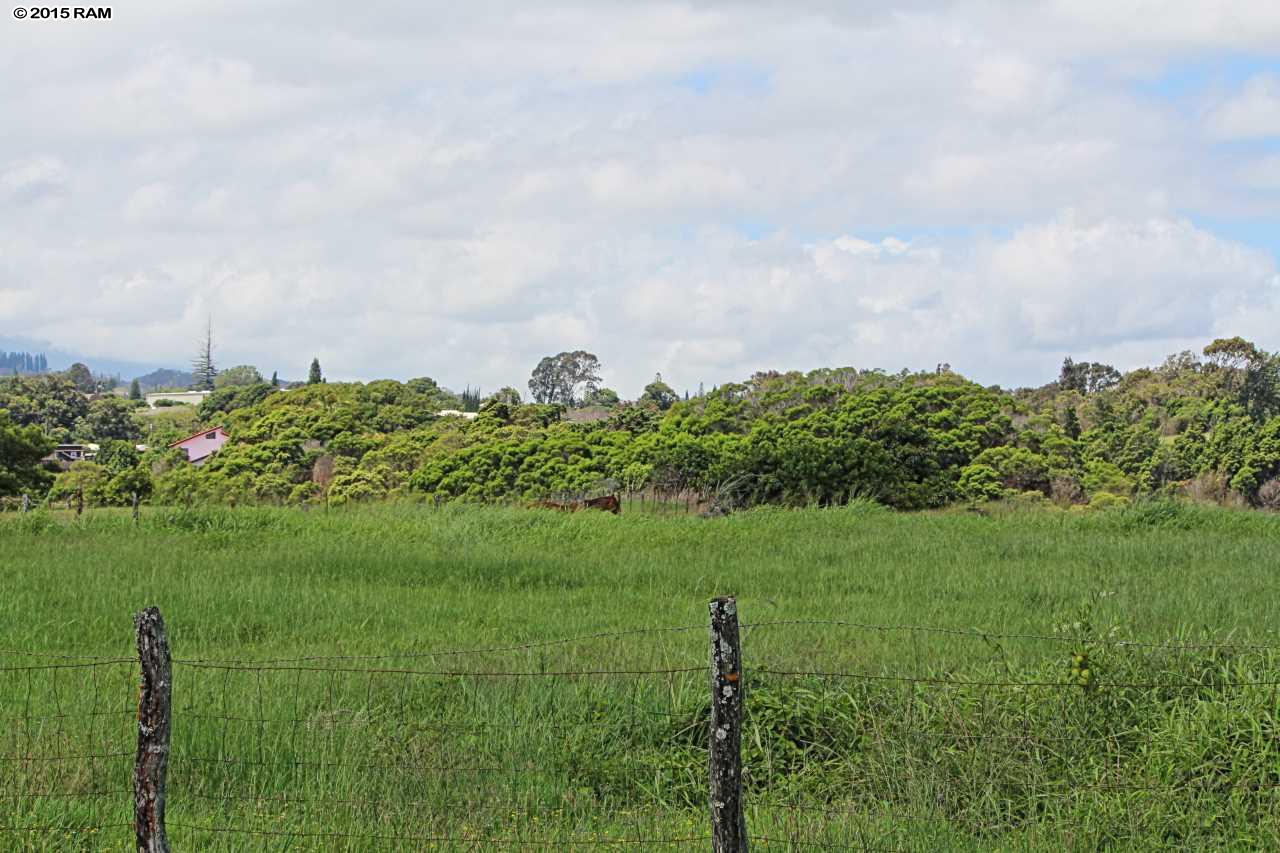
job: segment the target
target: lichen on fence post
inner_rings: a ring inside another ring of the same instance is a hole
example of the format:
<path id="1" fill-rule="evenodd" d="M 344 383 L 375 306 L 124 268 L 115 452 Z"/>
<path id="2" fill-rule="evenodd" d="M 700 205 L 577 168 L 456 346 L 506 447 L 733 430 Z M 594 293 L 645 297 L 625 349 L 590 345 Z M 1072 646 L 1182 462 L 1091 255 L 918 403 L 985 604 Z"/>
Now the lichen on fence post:
<path id="1" fill-rule="evenodd" d="M 709 741 L 710 805 L 712 823 L 712 848 L 715 853 L 746 853 L 748 846 L 742 791 L 741 730 L 744 685 L 736 601 L 734 597 L 721 597 L 710 601 L 711 685 L 711 715 Z"/>
<path id="2" fill-rule="evenodd" d="M 169 853 L 170 849 L 165 826 L 166 776 L 170 742 L 172 676 L 170 652 L 163 619 L 157 607 L 150 607 L 135 615 L 141 675 L 138 718 L 138 742 L 134 779 L 135 834 L 138 853 Z"/>

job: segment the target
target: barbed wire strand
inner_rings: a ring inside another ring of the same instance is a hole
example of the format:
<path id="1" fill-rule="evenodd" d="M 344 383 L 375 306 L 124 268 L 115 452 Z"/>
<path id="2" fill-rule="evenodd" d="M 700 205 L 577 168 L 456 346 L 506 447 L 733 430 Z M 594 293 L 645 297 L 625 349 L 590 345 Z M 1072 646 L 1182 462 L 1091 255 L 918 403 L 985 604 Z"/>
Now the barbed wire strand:
<path id="1" fill-rule="evenodd" d="M 695 672 L 706 672 L 706 666 L 653 669 L 519 671 L 447 670 L 418 670 L 387 668 L 323 667 L 290 665 L 252 666 L 234 664 L 176 661 L 173 664 L 195 668 L 258 673 L 267 672 L 312 672 L 405 675 L 415 675 L 433 677 L 472 677 L 483 678 L 500 677 L 523 678 L 529 677 L 562 678 L 593 676 L 628 676 L 681 674 Z"/>
<path id="2" fill-rule="evenodd" d="M 1082 689 L 1086 686 L 1092 689 L 1112 688 L 1123 689 L 1196 689 L 1266 687 L 1280 686 L 1280 680 L 1188 682 L 1091 682 L 1086 685 L 1069 681 L 1014 681 L 1008 680 L 994 681 L 972 680 L 925 676 L 909 676 L 867 673 L 808 670 L 787 670 L 768 667 L 753 667 L 753 673 L 789 677 L 832 678 L 980 687 L 1019 688 L 1037 687 L 1067 689 Z"/>
<path id="3" fill-rule="evenodd" d="M 653 838 L 571 839 L 537 840 L 524 838 L 510 839 L 495 837 L 477 837 L 442 835 L 394 835 L 257 829 L 200 825 L 167 821 L 167 827 L 206 832 L 284 837 L 346 839 L 377 841 L 406 841 L 436 843 L 462 843 L 469 844 L 570 847 L 581 846 L 597 846 L 621 844 L 670 845 L 710 841 L 711 835 L 691 836 L 675 838 Z"/>
<path id="4" fill-rule="evenodd" d="M 1012 633 L 904 624 L 882 624 L 835 620 L 813 619 L 746 621 L 739 626 L 744 629 L 785 626 L 835 626 L 882 632 L 904 632 L 931 633 L 952 636 L 963 636 L 989 640 L 1025 640 L 1048 641 L 1075 644 L 1090 644 L 1139 647 L 1166 650 L 1194 650 L 1219 649 L 1280 650 L 1280 645 L 1274 644 L 1240 643 L 1229 642 L 1217 643 L 1188 643 L 1180 641 L 1144 641 L 1109 638 L 1079 637 L 1029 633 Z"/>
<path id="5" fill-rule="evenodd" d="M 706 624 L 654 627 L 597 632 L 567 637 L 496 646 L 445 649 L 432 651 L 414 651 L 368 655 L 328 655 L 267 659 L 174 659 L 174 663 L 194 664 L 203 663 L 242 664 L 246 665 L 302 663 L 320 661 L 346 661 L 425 658 L 472 655 L 527 650 L 584 642 L 659 633 L 672 633 L 709 630 Z"/>

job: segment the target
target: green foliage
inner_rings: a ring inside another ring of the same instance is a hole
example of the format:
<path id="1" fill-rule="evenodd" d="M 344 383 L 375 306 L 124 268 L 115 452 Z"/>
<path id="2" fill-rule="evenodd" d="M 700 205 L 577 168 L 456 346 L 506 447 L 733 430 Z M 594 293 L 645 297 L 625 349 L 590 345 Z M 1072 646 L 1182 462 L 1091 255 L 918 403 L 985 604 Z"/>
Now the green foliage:
<path id="1" fill-rule="evenodd" d="M 323 383 L 324 381 L 319 360 L 316 356 L 311 363 L 308 374 L 307 384 L 312 385 Z"/>
<path id="2" fill-rule="evenodd" d="M 8 411 L 0 408 L 0 496 L 19 495 L 25 492 L 37 496 L 43 494 L 53 481 L 53 475 L 43 467 L 41 460 L 55 448 L 53 443 L 37 425 L 20 425 L 14 422 Z"/>
<path id="3" fill-rule="evenodd" d="M 1114 497 L 1128 497 L 1134 492 L 1134 483 L 1116 464 L 1096 458 L 1086 463 L 1082 482 L 1087 493 L 1092 496 L 1107 494 Z"/>
<path id="4" fill-rule="evenodd" d="M 205 397 L 197 409 L 198 417 L 203 421 L 212 421 L 222 414 L 256 405 L 277 390 L 275 386 L 260 382 L 252 384 L 233 383 L 224 385 Z M 219 381 L 228 374 L 224 372 L 218 376 Z"/>
<path id="5" fill-rule="evenodd" d="M 659 410 L 664 411 L 668 409 L 679 400 L 678 394 L 667 384 L 663 381 L 660 373 L 655 375 L 654 381 L 646 385 L 640 398 L 640 402 L 649 402 L 656 406 Z"/>
<path id="6" fill-rule="evenodd" d="M 141 455 L 132 442 L 112 439 L 107 439 L 100 444 L 95 462 L 110 473 L 115 474 L 138 466 L 141 461 Z"/>
<path id="7" fill-rule="evenodd" d="M 83 496 L 85 507 L 129 506 L 135 493 L 144 500 L 153 492 L 153 483 L 150 473 L 139 464 L 114 470 L 96 462 L 78 462 L 69 469 L 59 474 L 48 494 L 48 499 L 52 504 Z"/>
<path id="8" fill-rule="evenodd" d="M 133 414 L 136 408 L 135 402 L 113 396 L 97 398 L 91 402 L 85 415 L 77 420 L 72 428 L 73 436 L 78 440 L 86 442 L 100 442 L 113 439 L 135 441 L 141 437 L 142 431 Z"/>
<path id="9" fill-rule="evenodd" d="M 65 373 L 66 378 L 80 393 L 91 394 L 97 392 L 97 385 L 89 368 L 84 363 L 74 363 Z"/>
<path id="10" fill-rule="evenodd" d="M 644 487 L 714 493 L 735 505 L 838 505 L 860 497 L 901 509 L 940 507 L 957 500 L 1035 500 L 1039 494 L 1061 505 L 1081 504 L 1104 494 L 1130 499 L 1184 493 L 1200 499 L 1268 506 L 1276 500 L 1267 484 L 1280 476 L 1280 415 L 1275 414 L 1274 376 L 1280 361 L 1246 341 L 1224 339 L 1207 347 L 1207 363 L 1189 352 L 1172 356 L 1158 367 L 1119 375 L 1106 365 L 1067 361 L 1057 381 L 1012 393 L 976 385 L 947 368 L 917 374 L 843 368 L 798 372 L 762 372 L 681 402 L 667 384 L 655 381 L 635 404 L 616 403 L 609 389 L 599 388 L 599 361 L 589 352 L 567 352 L 542 360 L 530 387 L 537 402 L 523 405 L 516 390 L 506 387 L 481 403 L 476 419 L 437 418 L 437 411 L 475 406 L 479 394 L 467 388 L 465 402 L 430 378 L 309 385 L 279 394 L 268 382 L 219 388 L 198 408 L 199 423 L 165 421 L 158 411 L 132 417 L 120 400 L 87 401 L 63 379 L 21 378 L 0 383 L 0 401 L 9 400 L 18 423 L 41 423 L 55 437 L 68 435 L 66 411 L 80 411 L 70 423 L 84 439 L 135 438 L 142 423 L 148 443 L 159 446 L 205 425 L 224 424 L 234 439 L 229 446 L 199 472 L 171 476 L 162 491 L 187 501 L 324 500 L 334 504 L 404 496 L 477 501 Z M 568 407 L 584 400 L 612 407 L 603 420 L 562 421 Z"/>
<path id="11" fill-rule="evenodd" d="M 617 392 L 610 388 L 603 387 L 592 390 L 583 398 L 583 407 L 591 407 L 614 408 L 621 404 L 621 399 Z"/>
<path id="12" fill-rule="evenodd" d="M 510 407 L 519 406 L 522 402 L 520 392 L 516 389 L 509 386 L 504 386 L 488 398 L 492 402 L 504 404 Z"/>
<path id="13" fill-rule="evenodd" d="M 13 421 L 21 426 L 38 425 L 56 440 L 67 440 L 77 420 L 86 416 L 89 410 L 89 399 L 65 376 L 57 374 L 19 376 L 0 382 L 0 409 L 7 409 Z"/>
<path id="14" fill-rule="evenodd" d="M 247 386 L 263 384 L 264 380 L 256 367 L 249 365 L 239 365 L 219 371 L 214 380 L 214 388 L 219 389 L 240 386 Z"/>
<path id="15" fill-rule="evenodd" d="M 593 354 L 582 350 L 544 357 L 533 370 L 528 386 L 534 401 L 541 404 L 557 404 L 571 408 L 581 400 L 578 392 L 580 387 L 589 395 L 598 388 L 601 379 L 599 359 Z"/>

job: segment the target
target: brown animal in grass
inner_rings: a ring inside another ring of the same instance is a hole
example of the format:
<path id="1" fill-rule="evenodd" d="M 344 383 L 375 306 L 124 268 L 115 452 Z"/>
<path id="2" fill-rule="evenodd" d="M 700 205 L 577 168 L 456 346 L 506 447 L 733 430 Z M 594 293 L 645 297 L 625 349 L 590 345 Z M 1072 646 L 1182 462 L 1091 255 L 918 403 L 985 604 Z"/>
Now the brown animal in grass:
<path id="1" fill-rule="evenodd" d="M 621 509 L 621 503 L 618 495 L 613 494 L 587 500 L 583 502 L 583 507 L 609 512 L 616 515 L 620 515 Z"/>
<path id="2" fill-rule="evenodd" d="M 595 509 L 619 515 L 621 511 L 620 498 L 616 495 L 610 495 L 583 501 L 559 502 L 548 500 L 541 500 L 534 503 L 533 507 L 551 509 L 567 512 L 575 512 L 581 509 Z"/>

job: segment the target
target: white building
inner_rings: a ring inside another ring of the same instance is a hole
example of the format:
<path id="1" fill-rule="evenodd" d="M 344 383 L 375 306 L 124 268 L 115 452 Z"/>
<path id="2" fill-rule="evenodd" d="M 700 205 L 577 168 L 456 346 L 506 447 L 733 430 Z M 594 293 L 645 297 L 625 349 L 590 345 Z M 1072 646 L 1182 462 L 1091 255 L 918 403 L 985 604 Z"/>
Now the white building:
<path id="1" fill-rule="evenodd" d="M 147 393 L 144 399 L 148 406 L 154 408 L 159 400 L 171 401 L 175 403 L 183 403 L 198 406 L 212 392 L 206 391 L 179 391 L 175 392 L 157 392 Z"/>

